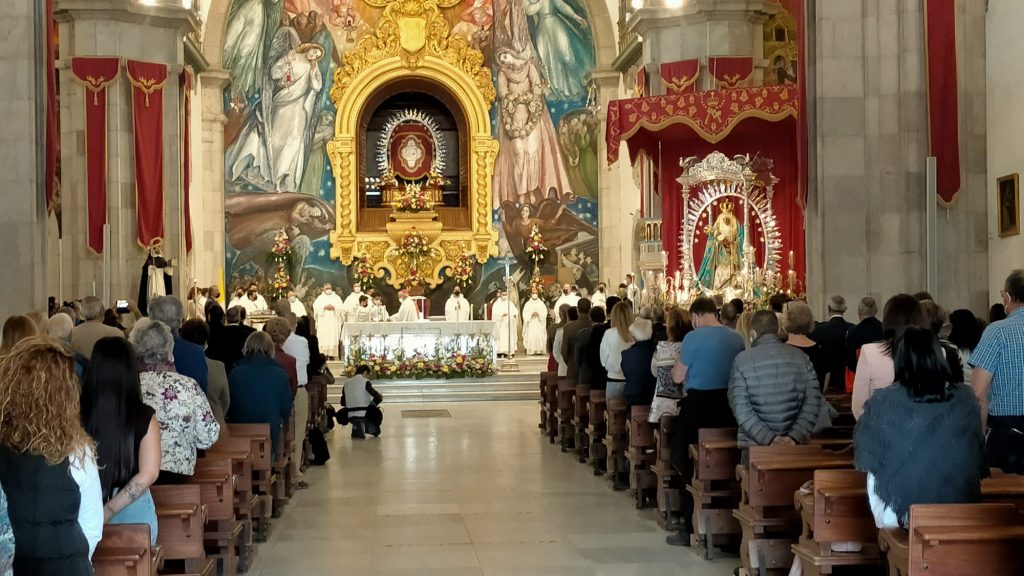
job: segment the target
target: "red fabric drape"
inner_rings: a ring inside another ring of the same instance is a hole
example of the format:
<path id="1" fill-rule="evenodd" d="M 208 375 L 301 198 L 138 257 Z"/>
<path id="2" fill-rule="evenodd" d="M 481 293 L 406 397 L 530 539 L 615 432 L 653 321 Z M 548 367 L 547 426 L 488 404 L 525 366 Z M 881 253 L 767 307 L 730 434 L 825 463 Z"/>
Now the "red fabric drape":
<path id="1" fill-rule="evenodd" d="M 84 97 L 85 117 L 87 208 L 87 244 L 92 251 L 98 254 L 103 252 L 104 247 L 103 228 L 107 220 L 107 88 L 117 80 L 119 73 L 120 60 L 116 57 L 77 57 L 72 59 L 71 70 L 75 80 L 85 87 Z"/>
<path id="2" fill-rule="evenodd" d="M 183 136 L 182 157 L 183 199 L 183 207 L 185 234 L 185 243 L 186 253 L 190 253 L 193 245 L 190 205 L 191 167 L 191 135 L 190 120 L 191 98 L 193 86 L 193 74 L 190 68 L 185 68 L 181 75 L 181 83 L 183 90 L 183 121 L 182 132 Z"/>
<path id="3" fill-rule="evenodd" d="M 930 154 L 937 159 L 937 192 L 943 204 L 948 205 L 954 201 L 961 185 L 959 141 L 957 64 L 956 59 L 956 29 L 955 0 L 927 0 L 925 5 L 928 94 L 929 143 Z"/>
<path id="4" fill-rule="evenodd" d="M 666 86 L 666 92 L 669 94 L 677 94 L 691 92 L 695 91 L 695 84 L 699 76 L 700 70 L 699 60 L 695 59 L 664 63 L 660 64 L 660 74 Z"/>
<path id="5" fill-rule="evenodd" d="M 638 97 L 642 97 L 647 95 L 647 73 L 646 66 L 641 66 L 637 71 L 635 79 L 635 92 Z"/>
<path id="6" fill-rule="evenodd" d="M 709 71 L 721 87 L 730 88 L 737 87 L 739 83 L 748 79 L 753 71 L 753 57 L 720 56 L 722 57 L 708 57 L 708 67 Z"/>
<path id="7" fill-rule="evenodd" d="M 59 188 L 60 184 L 58 170 L 60 143 L 59 116 L 56 83 L 56 24 L 54 18 L 54 0 L 46 0 L 45 7 L 46 27 L 45 50 L 45 87 L 46 93 L 45 134 L 45 196 L 47 211 L 56 215 L 58 226 L 58 236 L 62 238 L 61 201 Z"/>
<path id="8" fill-rule="evenodd" d="M 137 237 L 141 245 L 148 248 L 155 239 L 162 239 L 164 235 L 163 211 L 163 89 L 168 70 L 166 64 L 128 60 L 126 64 L 128 76 L 132 86 L 132 98 L 135 150 L 137 219 Z"/>

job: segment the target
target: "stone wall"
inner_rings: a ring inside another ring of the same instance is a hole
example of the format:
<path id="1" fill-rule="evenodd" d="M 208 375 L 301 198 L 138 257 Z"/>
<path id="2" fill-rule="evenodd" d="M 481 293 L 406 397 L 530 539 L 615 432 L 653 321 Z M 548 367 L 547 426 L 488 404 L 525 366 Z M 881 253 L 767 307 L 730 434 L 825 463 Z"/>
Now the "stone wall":
<path id="1" fill-rule="evenodd" d="M 909 0 L 866 0 L 862 2 L 818 2 L 810 5 L 810 81 L 812 166 L 807 215 L 809 297 L 816 312 L 823 313 L 826 296 L 841 293 L 851 304 L 865 294 L 882 301 L 897 292 L 913 292 L 926 289 L 926 203 L 935 201 L 926 194 L 927 120 L 923 3 Z M 937 223 L 938 278 L 936 298 L 949 308 L 969 306 L 979 312 L 986 306 L 984 282 L 987 272 L 985 240 L 985 190 L 984 83 L 978 72 L 984 69 L 984 4 L 962 0 L 958 4 L 958 42 L 960 81 L 962 186 L 959 198 L 949 209 L 939 208 Z"/>

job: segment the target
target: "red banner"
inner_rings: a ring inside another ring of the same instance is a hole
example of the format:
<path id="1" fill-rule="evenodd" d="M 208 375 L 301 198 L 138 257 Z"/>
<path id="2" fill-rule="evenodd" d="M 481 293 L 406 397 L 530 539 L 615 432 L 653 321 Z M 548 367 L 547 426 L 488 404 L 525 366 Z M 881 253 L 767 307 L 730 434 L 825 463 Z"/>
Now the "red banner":
<path id="1" fill-rule="evenodd" d="M 647 95 L 647 73 L 646 66 L 641 66 L 637 71 L 635 79 L 635 92 L 638 97 L 642 97 Z"/>
<path id="2" fill-rule="evenodd" d="M 60 134 L 56 82 L 56 24 L 54 18 L 54 0 L 46 0 L 45 7 L 46 28 L 44 69 L 45 73 L 46 108 L 45 119 L 45 177 L 44 181 L 47 212 L 56 215 L 58 226 L 58 237 L 62 237 L 62 223 L 59 168 Z"/>
<path id="3" fill-rule="evenodd" d="M 430 131 L 424 125 L 417 122 L 412 122 L 399 125 L 393 132 L 390 139 L 389 152 L 391 165 L 396 175 L 404 180 L 415 181 L 428 175 L 433 166 L 433 161 L 435 152 L 433 138 Z"/>
<path id="4" fill-rule="evenodd" d="M 72 59 L 71 70 L 75 80 L 84 86 L 87 202 L 87 244 L 92 251 L 98 254 L 104 251 L 103 229 L 107 219 L 107 88 L 117 80 L 119 73 L 120 60 L 116 57 L 77 57 Z"/>
<path id="5" fill-rule="evenodd" d="M 614 164 L 618 158 L 621 140 L 629 140 L 642 131 L 649 135 L 676 126 L 683 126 L 693 130 L 703 140 L 713 143 L 723 140 L 743 119 L 756 118 L 774 121 L 789 117 L 798 117 L 800 101 L 796 87 L 792 85 L 777 85 L 752 88 L 740 88 L 610 101 L 607 108 L 606 132 L 607 160 L 609 165 Z"/>
<path id="6" fill-rule="evenodd" d="M 958 80 L 957 82 L 955 0 L 927 0 L 925 5 L 928 96 L 929 144 L 930 155 L 936 157 L 937 169 L 937 192 L 943 205 L 949 205 L 954 201 L 961 185 L 959 138 Z"/>
<path id="7" fill-rule="evenodd" d="M 191 252 L 193 243 L 190 209 L 191 165 L 191 133 L 190 122 L 191 99 L 193 88 L 193 73 L 191 69 L 186 67 L 181 74 L 181 84 L 183 91 L 183 112 L 182 116 L 183 120 L 182 132 L 183 136 L 182 153 L 182 172 L 183 206 L 186 254 Z"/>
<path id="8" fill-rule="evenodd" d="M 716 80 L 720 86 L 727 88 L 733 88 L 737 87 L 739 83 L 748 79 L 753 71 L 753 61 L 752 57 L 741 57 L 728 56 L 724 57 L 708 57 L 708 67 L 709 71 Z"/>
<path id="9" fill-rule="evenodd" d="M 666 86 L 666 92 L 669 94 L 676 94 L 692 92 L 695 90 L 695 84 L 699 76 L 700 70 L 699 60 L 694 59 L 664 63 L 660 64 L 660 74 Z"/>
<path id="10" fill-rule="evenodd" d="M 132 105 L 133 111 L 137 215 L 137 237 L 141 245 L 148 248 L 154 240 L 164 237 L 163 212 L 163 89 L 167 76 L 167 64 L 128 60 L 126 63 L 128 78 L 132 86 Z"/>

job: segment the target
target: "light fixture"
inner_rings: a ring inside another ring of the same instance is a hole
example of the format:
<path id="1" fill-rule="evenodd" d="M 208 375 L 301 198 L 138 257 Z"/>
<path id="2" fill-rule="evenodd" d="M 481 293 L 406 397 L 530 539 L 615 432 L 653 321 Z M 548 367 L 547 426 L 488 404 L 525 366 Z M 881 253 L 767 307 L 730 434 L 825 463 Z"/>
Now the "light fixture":
<path id="1" fill-rule="evenodd" d="M 676 9 L 681 8 L 683 3 L 683 0 L 666 0 L 667 5 L 669 8 Z"/>
<path id="2" fill-rule="evenodd" d="M 634 11 L 638 11 L 644 7 L 644 0 L 631 0 L 631 7 Z"/>

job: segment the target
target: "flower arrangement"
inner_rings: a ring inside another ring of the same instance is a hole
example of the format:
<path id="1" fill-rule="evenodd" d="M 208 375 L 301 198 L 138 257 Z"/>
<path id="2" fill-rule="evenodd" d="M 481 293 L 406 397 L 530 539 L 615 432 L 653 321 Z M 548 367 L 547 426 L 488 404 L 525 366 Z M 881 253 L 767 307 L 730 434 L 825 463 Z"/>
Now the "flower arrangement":
<path id="1" fill-rule="evenodd" d="M 431 250 L 428 240 L 414 228 L 404 235 L 399 246 L 399 254 L 414 263 L 423 258 L 427 257 L 431 254 Z"/>
<path id="2" fill-rule="evenodd" d="M 451 270 L 451 275 L 455 283 L 460 286 L 465 287 L 472 283 L 472 279 L 474 272 L 474 258 L 472 254 L 462 254 L 457 259 Z"/>
<path id="3" fill-rule="evenodd" d="M 531 231 L 527 241 L 525 250 L 527 254 L 533 261 L 535 265 L 539 265 L 540 261 L 547 255 L 547 248 L 544 243 L 543 237 L 535 223 L 531 229 Z"/>
<path id="4" fill-rule="evenodd" d="M 359 256 L 355 258 L 353 263 L 354 275 L 357 281 L 362 285 L 367 286 L 371 284 L 374 278 L 374 267 L 367 256 Z"/>
<path id="5" fill-rule="evenodd" d="M 483 378 L 495 374 L 493 351 L 489 345 L 478 342 L 467 351 L 458 351 L 451 342 L 440 344 L 433 352 L 417 351 L 410 356 L 405 355 L 402 347 L 382 348 L 377 352 L 368 352 L 361 346 L 355 347 L 350 353 L 345 373 L 350 376 L 354 374 L 357 366 L 366 364 L 370 369 L 373 379 L 381 380 L 390 379 L 428 379 Z"/>
<path id="6" fill-rule="evenodd" d="M 544 284 L 543 279 L 538 270 L 535 270 L 535 273 L 531 276 L 530 281 L 530 291 L 537 291 L 541 299 L 545 299 Z"/>
<path id="7" fill-rule="evenodd" d="M 286 298 L 292 283 L 289 272 L 292 258 L 292 249 L 289 238 L 284 230 L 278 230 L 275 235 L 274 242 L 267 257 L 268 262 L 276 265 L 276 269 L 270 285 L 270 295 L 274 300 Z"/>
<path id="8" fill-rule="evenodd" d="M 397 212 L 408 212 L 412 213 L 425 211 L 430 209 L 430 200 L 419 184 L 413 183 L 408 183 L 405 187 L 405 191 L 403 195 L 398 198 L 394 208 Z"/>

